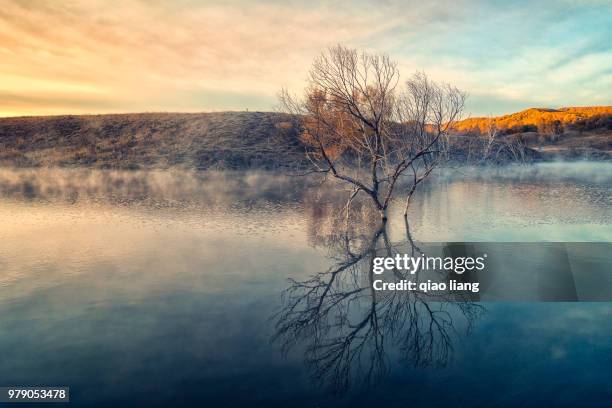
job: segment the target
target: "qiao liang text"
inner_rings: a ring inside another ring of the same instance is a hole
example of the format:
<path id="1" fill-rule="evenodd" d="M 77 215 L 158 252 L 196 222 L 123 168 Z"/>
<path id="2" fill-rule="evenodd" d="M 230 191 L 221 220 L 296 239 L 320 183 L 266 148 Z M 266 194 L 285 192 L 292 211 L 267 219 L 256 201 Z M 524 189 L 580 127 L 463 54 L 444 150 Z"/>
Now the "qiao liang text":
<path id="1" fill-rule="evenodd" d="M 416 282 L 409 280 L 402 280 L 395 282 L 385 282 L 382 280 L 374 280 L 372 285 L 375 291 L 416 291 L 424 293 L 440 291 L 443 292 L 469 291 L 473 293 L 479 293 L 479 282 L 462 282 L 454 280 L 450 280 L 448 283 L 444 282 L 434 282 L 429 280 L 422 282 Z"/>

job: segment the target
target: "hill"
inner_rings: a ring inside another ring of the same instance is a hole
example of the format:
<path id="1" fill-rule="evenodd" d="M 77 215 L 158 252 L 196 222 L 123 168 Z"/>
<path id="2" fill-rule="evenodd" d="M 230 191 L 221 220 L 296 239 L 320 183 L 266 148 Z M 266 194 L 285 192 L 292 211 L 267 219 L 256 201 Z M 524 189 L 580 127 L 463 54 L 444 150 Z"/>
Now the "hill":
<path id="1" fill-rule="evenodd" d="M 278 113 L 244 112 L 221 112 L 217 113 L 151 113 L 98 115 L 0 118 L 0 165 L 28 167 L 37 166 L 83 166 L 107 168 L 164 168 L 173 166 L 202 169 L 216 168 L 233 169 L 251 167 L 266 168 L 293 167 L 299 165 L 304 159 L 304 151 L 291 125 L 291 116 Z"/>
<path id="2" fill-rule="evenodd" d="M 297 134 L 296 118 L 286 114 L 263 112 L 219 112 L 215 113 L 148 113 L 99 115 L 0 118 L 0 166 L 35 167 L 64 167 L 68 166 L 133 169 L 142 168 L 233 169 L 256 168 L 262 169 L 301 168 L 308 164 L 305 158 L 304 149 Z M 458 123 L 459 130 L 450 140 L 450 159 L 462 162 L 482 163 L 484 157 L 490 157 L 485 161 L 502 162 L 518 160 L 577 159 L 612 159 L 612 114 L 612 107 L 590 108 L 532 109 L 491 119 L 499 129 L 495 132 L 495 140 L 488 140 L 485 132 L 490 123 L 489 118 L 471 118 Z M 563 125 L 550 130 L 533 123 L 562 121 Z"/>
<path id="3" fill-rule="evenodd" d="M 463 147 L 459 150 L 469 151 L 474 144 L 489 145 L 488 138 L 492 137 L 493 145 L 513 145 L 513 149 L 519 147 L 541 160 L 576 159 L 589 159 L 608 160 L 612 158 L 612 106 L 597 106 L 595 107 L 572 107 L 556 109 L 532 108 L 516 113 L 495 117 L 470 118 L 457 122 L 454 127 L 456 144 Z"/>
<path id="4" fill-rule="evenodd" d="M 481 117 L 469 118 L 458 122 L 455 127 L 459 131 L 477 131 L 484 134 L 492 124 L 499 130 L 509 133 L 515 133 L 529 131 L 536 131 L 540 133 L 563 133 L 565 129 L 580 128 L 592 128 L 605 127 L 605 122 L 612 124 L 612 106 L 598 106 L 594 107 L 570 107 L 557 109 L 533 108 L 510 114 L 491 118 Z"/>

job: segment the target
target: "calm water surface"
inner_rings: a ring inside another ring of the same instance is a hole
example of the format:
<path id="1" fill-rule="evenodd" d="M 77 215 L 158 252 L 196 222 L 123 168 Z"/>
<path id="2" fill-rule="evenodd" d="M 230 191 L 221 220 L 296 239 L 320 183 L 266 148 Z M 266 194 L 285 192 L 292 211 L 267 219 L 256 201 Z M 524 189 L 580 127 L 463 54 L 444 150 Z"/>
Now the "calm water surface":
<path id="1" fill-rule="evenodd" d="M 0 183 L 0 385 L 70 385 L 72 406 L 372 406 L 376 404 L 392 406 L 609 406 L 612 399 L 612 303 L 431 302 L 424 298 L 375 299 L 361 287 L 366 269 L 360 256 L 367 252 L 375 218 L 365 203 L 355 202 L 350 234 L 344 237 L 344 202 L 349 192 L 310 180 L 258 173 L 123 172 L 70 170 L 1 170 Z M 612 165 L 577 163 L 497 169 L 447 169 L 422 188 L 410 209 L 409 232 L 414 242 L 449 241 L 612 241 Z M 400 202 L 393 211 L 386 237 L 390 243 L 407 242 Z"/>

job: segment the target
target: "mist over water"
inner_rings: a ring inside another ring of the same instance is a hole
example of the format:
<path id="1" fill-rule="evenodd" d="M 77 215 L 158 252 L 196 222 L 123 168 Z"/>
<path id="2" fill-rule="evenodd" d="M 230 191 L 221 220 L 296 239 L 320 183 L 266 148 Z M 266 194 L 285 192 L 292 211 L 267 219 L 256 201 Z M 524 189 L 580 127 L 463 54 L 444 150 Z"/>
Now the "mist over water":
<path id="1" fill-rule="evenodd" d="M 68 213 L 103 206 L 107 215 L 117 210 L 130 211 L 143 222 L 158 222 L 157 216 L 171 219 L 177 217 L 195 222 L 208 223 L 216 220 L 240 229 L 244 223 L 233 224 L 252 214 L 251 223 L 260 224 L 263 219 L 282 213 L 291 218 L 294 226 L 304 224 L 308 215 L 332 204 L 342 207 L 351 191 L 331 177 L 325 183 L 321 178 L 310 176 L 302 177 L 260 172 L 121 171 L 78 169 L 0 169 L 0 194 L 2 206 L 59 208 Z M 610 241 L 612 234 L 610 227 L 612 200 L 612 162 L 574 162 L 570 163 L 546 163 L 497 167 L 458 167 L 442 168 L 420 187 L 411 205 L 409 219 L 414 232 L 423 241 L 471 240 L 480 241 Z M 390 208 L 392 234 L 396 225 L 402 225 L 404 198 L 400 195 Z M 362 201 L 367 207 L 367 197 L 357 196 Z M 271 229 L 275 223 L 266 221 Z"/>
<path id="2" fill-rule="evenodd" d="M 612 162 L 584 161 L 565 162 L 559 161 L 557 162 L 542 162 L 530 164 L 511 164 L 503 166 L 448 167 L 439 169 L 438 174 L 442 177 L 452 180 L 453 179 L 468 178 L 480 180 L 511 180 L 525 182 L 535 182 L 540 181 L 547 182 L 572 181 L 587 184 L 612 186 Z"/>
<path id="3" fill-rule="evenodd" d="M 330 180 L 255 172 L 151 172 L 69 169 L 1 169 L 0 178 L 0 348 L 4 355 L 0 377 L 15 385 L 71 385 L 72 405 L 162 406 L 174 403 L 191 405 L 342 406 L 402 401 L 413 406 L 430 406 L 430 402 L 486 404 L 493 388 L 506 406 L 542 401 L 534 382 L 546 390 L 560 390 L 570 376 L 574 386 L 591 393 L 610 376 L 608 366 L 611 308 L 607 303 L 545 304 L 515 303 L 481 305 L 470 310 L 435 302 L 433 309 L 445 307 L 448 314 L 449 349 L 433 349 L 430 359 L 410 353 L 390 333 L 384 339 L 384 368 L 375 387 L 360 387 L 364 379 L 351 367 L 348 386 L 339 391 L 335 377 L 316 371 L 308 354 L 310 336 L 298 336 L 294 345 L 282 353 L 282 343 L 273 340 L 279 328 L 276 320 L 285 305 L 288 282 L 308 282 L 348 258 L 338 233 L 345 226 L 343 208 L 350 191 Z M 476 241 L 557 241 L 612 242 L 612 168 L 609 163 L 578 162 L 489 168 L 444 168 L 418 189 L 409 211 L 410 233 L 415 242 Z M 365 197 L 354 203 L 351 250 L 365 249 L 367 235 L 378 219 Z M 406 239 L 402 198 L 391 209 L 388 237 L 393 244 Z M 354 302 L 349 316 L 360 317 L 372 300 L 364 295 Z M 387 315 L 387 328 L 397 330 L 408 317 L 403 313 Z M 341 284 L 353 285 L 367 267 L 359 265 Z M 331 328 L 327 339 L 337 339 L 347 326 Z M 560 393 L 557 406 L 578 402 Z M 517 383 L 524 385 L 524 394 L 516 393 Z M 422 318 L 423 307 L 413 318 Z M 410 339 L 421 341 L 418 333 Z"/>

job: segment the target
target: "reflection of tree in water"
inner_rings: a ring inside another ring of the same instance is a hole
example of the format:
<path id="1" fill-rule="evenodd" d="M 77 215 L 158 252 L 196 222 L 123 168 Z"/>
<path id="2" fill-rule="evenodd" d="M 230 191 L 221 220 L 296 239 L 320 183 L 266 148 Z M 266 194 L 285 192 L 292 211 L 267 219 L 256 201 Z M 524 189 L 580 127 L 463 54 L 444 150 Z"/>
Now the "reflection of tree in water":
<path id="1" fill-rule="evenodd" d="M 326 210 L 319 208 L 311 215 L 314 225 L 311 231 L 311 239 L 314 244 L 321 244 L 330 249 L 331 267 L 302 281 L 290 280 L 289 287 L 283 292 L 283 306 L 277 317 L 274 340 L 280 342 L 285 352 L 295 346 L 305 346 L 305 358 L 314 378 L 331 385 L 336 391 L 343 391 L 356 382 L 370 384 L 382 378 L 389 369 L 389 351 L 400 354 L 398 358 L 404 363 L 418 367 L 429 366 L 443 366 L 452 359 L 455 339 L 462 334 L 461 325 L 468 334 L 475 321 L 484 310 L 483 306 L 453 295 L 432 294 L 415 291 L 375 291 L 372 286 L 373 281 L 380 278 L 372 272 L 373 258 L 377 256 L 393 256 L 398 253 L 421 254 L 413 240 L 406 222 L 406 241 L 391 244 L 385 225 L 372 228 L 368 223 L 350 222 L 348 230 L 342 227 L 343 217 L 325 217 Z M 392 280 L 418 279 L 418 274 L 411 276 L 406 271 L 394 270 Z M 366 210 L 358 207 L 357 212 L 368 219 Z"/>

